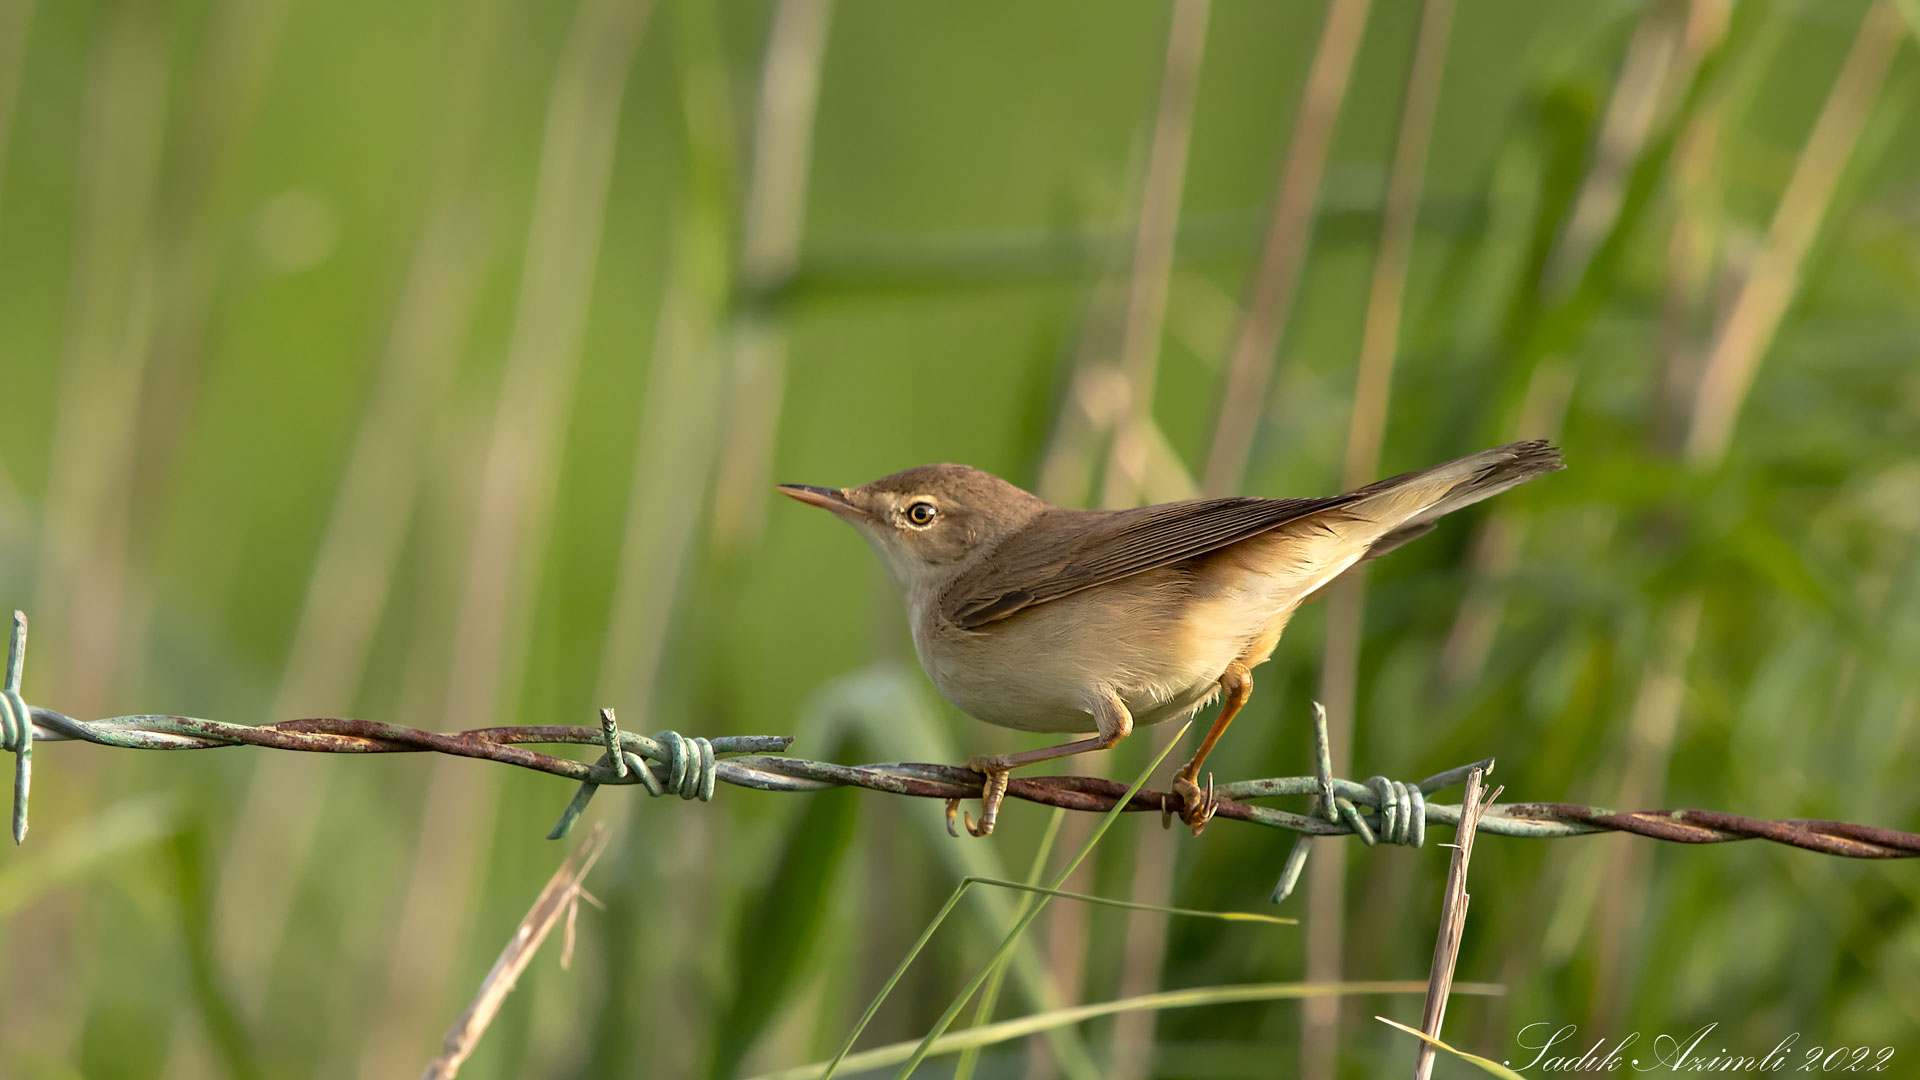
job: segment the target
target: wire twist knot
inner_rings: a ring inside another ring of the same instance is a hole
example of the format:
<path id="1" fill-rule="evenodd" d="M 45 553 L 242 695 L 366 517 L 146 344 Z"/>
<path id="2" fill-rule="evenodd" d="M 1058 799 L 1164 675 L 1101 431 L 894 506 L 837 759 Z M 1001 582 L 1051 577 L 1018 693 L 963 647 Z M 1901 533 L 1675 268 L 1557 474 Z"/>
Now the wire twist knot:
<path id="1" fill-rule="evenodd" d="M 592 778 L 584 780 L 548 836 L 550 840 L 566 838 L 601 784 L 640 784 L 655 798 L 672 792 L 687 800 L 712 801 L 718 777 L 718 763 L 712 741 L 703 737 L 687 737 L 670 730 L 657 733 L 650 740 L 620 733 L 613 708 L 602 708 L 600 716 L 605 751 L 592 768 Z M 656 758 L 668 773 L 664 784 L 647 759 Z M 630 738 L 641 747 L 641 754 L 628 748 Z"/>
<path id="2" fill-rule="evenodd" d="M 1418 848 L 1424 844 L 1425 796 L 1418 784 L 1391 780 L 1377 774 L 1366 781 L 1367 786 L 1375 795 L 1381 818 L 1381 828 L 1378 838 L 1382 842 Z M 1361 838 L 1371 844 L 1365 832 Z"/>
<path id="3" fill-rule="evenodd" d="M 669 771 L 667 789 L 688 800 L 711 801 L 717 783 L 717 761 L 711 741 L 704 737 L 686 737 L 670 730 L 657 733 L 653 738 L 667 750 Z"/>
<path id="4" fill-rule="evenodd" d="M 0 749 L 12 752 L 16 756 L 12 813 L 12 835 L 17 845 L 23 842 L 27 829 L 27 808 L 31 775 L 31 752 L 34 739 L 32 712 L 20 694 L 27 632 L 27 619 L 23 612 L 16 610 L 13 615 L 12 631 L 4 680 L 0 685 Z"/>
<path id="5" fill-rule="evenodd" d="M 1313 704 L 1313 731 L 1315 743 L 1315 777 L 1319 789 L 1312 812 L 1331 823 L 1339 824 L 1369 847 L 1383 842 L 1417 848 L 1423 846 L 1427 811 L 1426 792 L 1458 781 L 1449 774 L 1441 774 L 1419 783 L 1398 782 L 1379 775 L 1368 778 L 1365 785 L 1372 797 L 1371 808 L 1377 808 L 1380 824 L 1377 835 L 1361 805 L 1337 791 L 1332 771 L 1330 745 L 1325 708 L 1318 701 Z M 1291 894 L 1303 872 L 1312 837 L 1304 833 L 1295 840 L 1270 899 L 1277 904 Z M 1489 760 L 1479 764 L 1490 770 L 1493 762 Z"/>

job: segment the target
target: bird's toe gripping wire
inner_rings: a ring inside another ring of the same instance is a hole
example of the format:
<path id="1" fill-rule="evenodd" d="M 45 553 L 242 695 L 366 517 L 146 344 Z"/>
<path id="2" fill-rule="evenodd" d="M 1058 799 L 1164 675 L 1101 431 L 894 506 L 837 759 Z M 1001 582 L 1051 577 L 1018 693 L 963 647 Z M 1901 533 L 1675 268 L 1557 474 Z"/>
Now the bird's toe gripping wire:
<path id="1" fill-rule="evenodd" d="M 962 800 L 956 797 L 948 799 L 946 805 L 946 822 L 949 834 L 958 838 L 956 818 L 964 822 L 966 830 L 973 837 L 989 836 L 994 830 L 999 808 L 1007 791 L 1010 780 L 1010 767 L 995 756 L 980 756 L 969 761 L 967 768 L 984 776 L 981 797 L 981 819 L 976 823 L 960 809 Z"/>
<path id="2" fill-rule="evenodd" d="M 1177 813 L 1181 820 L 1190 827 L 1193 835 L 1199 836 L 1218 811 L 1218 800 L 1215 794 L 1213 774 L 1209 770 L 1205 789 L 1201 788 L 1194 779 L 1177 774 L 1172 784 L 1172 792 L 1181 797 L 1181 806 Z M 1170 828 L 1172 820 L 1176 813 L 1163 799 L 1161 807 L 1162 829 Z"/>

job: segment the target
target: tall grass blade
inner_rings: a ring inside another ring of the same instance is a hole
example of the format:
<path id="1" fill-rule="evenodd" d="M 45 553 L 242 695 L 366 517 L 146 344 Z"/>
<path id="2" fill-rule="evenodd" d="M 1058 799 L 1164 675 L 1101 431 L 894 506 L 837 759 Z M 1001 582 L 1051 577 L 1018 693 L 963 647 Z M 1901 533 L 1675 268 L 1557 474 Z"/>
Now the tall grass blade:
<path id="1" fill-rule="evenodd" d="M 906 1080 L 924 1058 L 935 1040 L 946 1031 L 965 1004 L 984 982 L 993 965 L 1002 961 L 1014 948 L 1027 928 L 1045 907 L 1042 901 L 1035 904 L 1014 923 L 987 966 L 970 981 L 923 1039 L 918 1049 L 910 1056 L 896 1075 L 897 1080 Z M 1110 811 L 1104 814 L 1081 849 L 1054 878 L 1053 889 L 1063 885 L 1073 872 L 1090 854 L 1115 822 L 1127 804 L 1146 782 L 1175 746 L 1179 745 L 1191 724 L 1188 720 L 1142 771 Z"/>
<path id="2" fill-rule="evenodd" d="M 1315 999 L 1328 996 L 1421 994 L 1426 990 L 1425 982 L 1403 981 L 1376 982 L 1247 984 L 1188 988 L 1077 1006 L 1004 1021 L 943 1036 L 933 1042 L 930 1054 L 947 1054 L 971 1047 L 985 1047 L 1058 1027 L 1123 1013 L 1280 1000 Z M 872 1069 L 929 1055 L 915 1055 L 926 1043 L 903 1042 L 875 1048 L 846 1058 L 840 1064 L 853 1071 Z M 816 1063 L 763 1075 L 750 1080 L 827 1080 L 827 1063 Z M 1505 989 L 1492 983 L 1456 984 L 1454 994 L 1500 995 Z"/>
<path id="3" fill-rule="evenodd" d="M 1374 1018 L 1394 1028 L 1405 1032 L 1439 1049 L 1475 1065 L 1491 1075 L 1509 1080 L 1527 1080 L 1522 1074 L 1491 1060 L 1456 1048 L 1439 1039 L 1430 1036 L 1412 1027 L 1381 1016 Z M 1460 992 L 1459 987 L 1455 987 L 1454 993 Z"/>
<path id="4" fill-rule="evenodd" d="M 743 903 L 731 947 L 734 989 L 731 1002 L 717 1020 L 716 1030 L 725 1034 L 717 1040 L 709 1074 L 715 1080 L 734 1078 L 752 1045 L 819 963 L 818 945 L 841 882 L 840 868 L 859 831 L 861 802 L 858 791 L 820 791 L 795 820 L 781 845 L 778 867 L 759 894 Z"/>
<path id="5" fill-rule="evenodd" d="M 1056 807 L 1047 824 L 1030 865 L 1025 884 L 997 881 L 980 881 L 1017 889 L 1035 890 L 1067 815 L 1065 808 Z M 1008 966 L 1005 962 L 996 964 L 979 997 L 973 1026 L 978 1027 L 990 1023 Z M 956 1063 L 953 1080 L 971 1080 L 978 1058 L 978 1048 L 968 1048 Z M 1015 916 L 1023 915 L 1036 899 L 1030 894 L 1023 897 Z"/>

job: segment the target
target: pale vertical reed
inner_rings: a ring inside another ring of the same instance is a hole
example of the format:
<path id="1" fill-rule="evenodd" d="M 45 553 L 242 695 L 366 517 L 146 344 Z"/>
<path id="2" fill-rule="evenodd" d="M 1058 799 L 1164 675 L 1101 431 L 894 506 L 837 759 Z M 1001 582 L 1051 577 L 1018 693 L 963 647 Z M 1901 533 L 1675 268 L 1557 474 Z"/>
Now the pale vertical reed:
<path id="1" fill-rule="evenodd" d="M 1677 106 L 1704 59 L 1725 37 L 1728 12 L 1724 0 L 1701 0 L 1691 6 L 1684 20 L 1668 7 L 1648 7 L 1635 30 L 1603 113 L 1589 167 L 1582 179 L 1572 212 L 1549 258 L 1539 293 L 1548 304 L 1563 303 L 1579 286 L 1603 240 L 1619 226 L 1630 173 Z M 1442 650 L 1441 679 L 1454 690 L 1473 685 L 1483 672 L 1504 607 L 1504 583 L 1520 562 L 1528 531 L 1526 522 L 1508 506 L 1490 506 L 1476 531 L 1468 557 L 1470 584 Z M 1557 354 L 1538 358 L 1509 433 L 1513 438 L 1557 438 L 1579 373 L 1570 360 Z"/>
<path id="2" fill-rule="evenodd" d="M 1542 294 L 1558 301 L 1573 291 L 1599 245 L 1618 219 L 1630 171 L 1655 129 L 1661 113 L 1676 104 L 1692 73 L 1681 50 L 1681 23 L 1674 5 L 1650 5 L 1639 20 L 1610 92 L 1592 151 L 1592 161 L 1583 178 L 1574 205 L 1548 260 L 1541 285 Z"/>
<path id="3" fill-rule="evenodd" d="M 24 72 L 23 63 L 34 20 L 36 0 L 0 0 L 0 200 L 4 197 L 6 186 L 6 165 Z"/>
<path id="4" fill-rule="evenodd" d="M 1255 275 L 1250 285 L 1226 371 L 1220 408 L 1201 488 L 1209 495 L 1237 494 L 1243 482 L 1267 396 L 1276 349 L 1284 333 L 1313 234 L 1316 205 L 1327 158 L 1367 20 L 1371 0 L 1331 0 L 1287 149 Z"/>
<path id="5" fill-rule="evenodd" d="M 127 468 L 136 452 L 129 431 L 144 370 L 144 341 L 151 324 L 152 211 L 165 121 L 163 105 L 171 71 L 155 13 L 136 6 L 103 13 L 87 52 L 77 137 L 76 185 L 64 333 L 50 437 L 50 457 L 40 533 L 34 603 L 58 628 L 38 654 L 36 683 L 82 716 L 98 716 L 122 677 L 120 619 L 131 584 L 126 571 Z M 0 1011 L 0 1033 L 17 1045 L 25 1038 L 55 1054 L 71 1049 L 81 1034 L 84 998 L 65 999 L 56 991 L 26 996 L 20 1008 Z M 17 926 L 14 936 L 68 937 L 86 923 L 92 905 L 83 897 L 54 914 L 53 925 Z M 91 936 L 81 935 L 82 953 L 60 960 L 65 970 L 84 970 L 98 961 Z M 77 767 L 76 781 L 114 766 L 89 763 Z M 82 986 L 49 980 L 79 995 Z"/>
<path id="6" fill-rule="evenodd" d="M 217 285 L 231 258 L 223 204 L 238 186 L 236 164 L 241 160 L 275 62 L 292 0 L 229 0 L 212 6 L 191 63 L 183 67 L 183 107 L 170 130 L 159 192 L 154 261 L 156 313 L 146 347 L 148 374 L 137 412 L 140 453 L 130 465 L 133 519 L 150 528 L 170 502 L 179 458 L 189 444 L 207 371 L 209 325 L 215 316 Z M 145 619 L 126 624 L 129 635 L 145 635 Z"/>
<path id="7" fill-rule="evenodd" d="M 755 307 L 733 320 L 724 427 L 714 479 L 713 533 L 715 544 L 730 548 L 754 543 L 762 532 L 784 393 L 789 348 L 782 314 L 765 306 L 798 265 L 803 235 L 814 123 L 834 0 L 781 0 L 773 10 L 762 66 L 753 130 L 753 151 L 742 212 L 739 278 Z"/>
<path id="8" fill-rule="evenodd" d="M 1173 6 L 1153 132 L 1134 243 L 1128 300 L 1120 345 L 1120 368 L 1127 394 L 1122 420 L 1115 430 L 1105 477 L 1104 506 L 1132 505 L 1139 497 L 1147 468 L 1147 429 L 1152 423 L 1152 406 L 1193 123 L 1194 109 L 1210 11 L 1210 0 L 1177 0 Z"/>
<path id="9" fill-rule="evenodd" d="M 479 474 L 479 498 L 452 635 L 453 656 L 440 711 L 446 727 L 484 726 L 517 709 L 523 685 L 534 598 L 551 526 L 551 507 L 597 259 L 628 71 L 652 5 L 650 0 L 588 0 L 578 12 L 561 53 L 548 103 L 523 271 L 491 433 Z M 408 1059 L 424 1019 L 438 1004 L 477 900 L 473 884 L 485 863 L 485 832 L 473 828 L 498 790 L 498 780 L 444 761 L 431 765 L 415 847 L 416 856 L 394 937 L 397 944 L 381 995 L 385 1005 L 363 1048 L 362 1070 L 386 1076 Z"/>
<path id="10" fill-rule="evenodd" d="M 128 576 L 126 542 L 140 393 L 147 377 L 148 343 L 154 320 L 155 205 L 166 117 L 164 107 L 172 71 L 158 13 L 136 7 L 117 10 L 106 17 L 88 56 L 68 306 L 69 320 L 55 408 L 35 607 L 55 620 L 54 648 L 39 652 L 43 683 L 79 716 L 98 715 L 123 677 L 122 627 L 137 590 Z"/>
<path id="11" fill-rule="evenodd" d="M 1351 489 L 1376 479 L 1384 442 L 1391 385 L 1429 148 L 1440 96 L 1454 13 L 1453 0 L 1426 0 L 1406 88 L 1382 217 L 1380 240 L 1366 305 L 1343 468 L 1343 487 Z M 1365 597 L 1365 578 L 1356 573 L 1330 587 L 1319 699 L 1337 720 L 1329 729 L 1333 770 L 1344 776 L 1351 755 L 1352 731 L 1358 715 L 1358 670 Z M 1351 845 L 1320 845 L 1329 849 L 1309 867 L 1305 920 L 1315 929 L 1306 939 L 1306 979 L 1315 982 L 1338 981 L 1344 952 L 1345 856 Z M 1330 1075 L 1335 1065 L 1340 1011 L 1338 998 L 1326 997 L 1305 1003 L 1302 1018 L 1301 1065 L 1304 1075 Z"/>
<path id="12" fill-rule="evenodd" d="M 435 214 L 419 240 L 375 376 L 294 623 L 285 665 L 268 716 L 276 720 L 350 710 L 366 670 L 374 636 L 394 587 L 402 546 L 425 472 L 425 435 L 457 365 L 458 350 L 476 298 L 483 261 L 467 208 L 459 205 Z M 222 937 L 240 1001 L 248 1003 L 257 1021 L 273 956 L 291 916 L 298 877 L 307 868 L 333 770 L 323 762 L 279 755 L 262 758 L 249 780 L 214 898 L 215 923 L 230 928 Z"/>
<path id="13" fill-rule="evenodd" d="M 1146 489 L 1150 457 L 1165 461 L 1171 449 L 1154 454 L 1152 444 L 1161 443 L 1152 409 L 1202 65 L 1211 10 L 1210 0 L 1178 0 L 1171 14 L 1144 187 L 1142 193 L 1118 364 L 1126 399 L 1118 415 L 1104 480 L 1102 504 L 1110 508 L 1134 505 Z M 1164 957 L 1167 918 L 1160 913 L 1136 911 L 1127 916 L 1119 982 L 1121 996 L 1130 996 L 1156 987 Z M 1175 850 L 1171 832 L 1144 830 L 1134 842 L 1131 900 L 1164 906 L 1171 892 Z M 1118 1080 L 1145 1075 L 1150 1066 L 1153 1042 L 1153 1016 L 1149 1013 L 1115 1019 L 1106 1068 Z"/>
<path id="14" fill-rule="evenodd" d="M 1195 486 L 1151 414 L 1152 383 L 1165 322 L 1186 163 L 1211 4 L 1176 5 L 1169 25 L 1152 136 L 1148 143 L 1126 275 L 1115 265 L 1104 267 L 1090 294 L 1065 393 L 1038 471 L 1038 493 L 1056 503 L 1075 506 L 1087 499 L 1103 441 L 1109 448 L 1104 496 L 1130 503 L 1143 496 L 1156 500 L 1191 497 Z M 1088 912 L 1074 905 L 1050 907 L 1045 914 L 1048 958 L 1064 997 L 1078 997 L 1083 984 Z M 1055 1049 L 1036 1043 L 1030 1047 L 1026 1074 L 1036 1080 L 1056 1074 Z M 1159 948 L 1142 951 L 1131 933 L 1124 966 L 1158 968 Z M 1092 825 L 1073 816 L 1065 823 L 1064 842 L 1070 848 L 1083 842 Z M 1120 456 L 1126 456 L 1138 472 L 1116 475 Z M 1135 859 L 1153 862 L 1149 837 Z"/>
<path id="15" fill-rule="evenodd" d="M 712 5 L 688 4 L 671 10 L 681 98 L 686 168 L 652 355 L 649 359 L 610 609 L 596 682 L 602 699 L 649 711 L 657 700 L 675 613 L 694 557 L 706 497 L 724 433 L 728 351 L 734 341 L 729 298 L 738 266 L 733 258 L 735 165 L 732 105 Z M 699 815 L 681 836 L 681 866 L 659 917 L 681 931 L 650 959 L 668 968 L 696 968 L 703 962 L 702 945 L 716 938 L 724 916 L 714 908 L 721 887 L 696 854 L 707 846 L 708 815 Z M 714 1016 L 692 997 L 678 996 L 665 1003 L 652 1023 L 682 1036 L 668 1041 L 663 1072 L 693 1076 L 711 1039 Z M 800 220 L 763 224 L 786 234 L 756 241 L 771 246 L 755 258 L 786 257 L 798 243 Z M 788 175 L 767 178 L 767 184 L 788 185 L 802 182 L 804 162 L 788 159 L 765 164 Z M 763 198 L 793 200 L 793 192 Z"/>
<path id="16" fill-rule="evenodd" d="M 1796 161 L 1762 245 L 1731 308 L 1715 335 L 1695 396 L 1684 451 L 1687 464 L 1704 473 L 1719 469 L 1731 447 L 1735 421 L 1751 390 L 1760 364 L 1797 290 L 1804 260 L 1832 204 L 1833 196 L 1906 32 L 1899 15 L 1889 3 L 1877 2 L 1866 10 L 1829 94 Z M 1699 635 L 1704 597 L 1695 591 L 1659 615 L 1653 651 L 1643 671 L 1628 730 L 1616 801 L 1622 805 L 1652 804 L 1660 801 L 1683 705 L 1686 672 Z M 1644 908 L 1649 854 L 1617 847 L 1602 878 L 1606 895 L 1595 903 L 1600 912 L 1598 954 L 1602 959 L 1597 996 L 1612 1016 L 1624 1008 L 1631 968 L 1628 945 L 1639 937 L 1637 913 Z"/>
<path id="17" fill-rule="evenodd" d="M 1124 377 L 1106 362 L 1124 322 L 1126 283 L 1113 266 L 1105 267 L 1091 289 L 1067 377 L 1068 384 L 1038 469 L 1037 494 L 1058 505 L 1080 505 L 1087 499 L 1100 449 L 1120 420 L 1124 399 Z M 1064 1000 L 1078 1000 L 1084 991 L 1088 936 L 1088 911 L 1077 905 L 1050 905 L 1043 915 L 1047 964 Z M 1029 1043 L 1025 1075 L 1031 1080 L 1048 1080 L 1059 1072 L 1052 1046 L 1037 1040 Z M 1085 842 L 1094 824 L 1082 815 L 1069 815 L 1062 832 L 1062 846 L 1072 850 Z M 1096 866 L 1087 865 L 1065 884 L 1071 887 L 1087 887 Z M 982 897 L 993 895 L 991 890 L 975 890 Z"/>

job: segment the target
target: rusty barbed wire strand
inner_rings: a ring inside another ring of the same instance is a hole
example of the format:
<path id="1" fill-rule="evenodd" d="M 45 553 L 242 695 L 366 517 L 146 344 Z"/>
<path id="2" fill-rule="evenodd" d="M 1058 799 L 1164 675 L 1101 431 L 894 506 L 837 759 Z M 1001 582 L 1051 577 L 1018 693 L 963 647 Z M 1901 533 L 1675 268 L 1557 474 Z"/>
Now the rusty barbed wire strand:
<path id="1" fill-rule="evenodd" d="M 16 844 L 24 839 L 32 742 L 80 741 L 127 749 L 186 750 L 239 746 L 322 753 L 437 753 L 492 761 L 572 780 L 582 785 L 550 835 L 564 837 L 599 785 L 640 785 L 652 794 L 710 801 L 718 782 L 754 790 L 791 793 L 849 786 L 913 797 L 951 801 L 979 797 L 982 777 L 962 766 L 904 762 L 847 765 L 781 756 L 794 742 L 791 736 L 686 737 L 669 731 L 650 737 L 618 730 L 611 710 L 602 710 L 600 726 L 517 725 L 444 733 L 355 718 L 309 718 L 256 726 L 153 713 L 83 721 L 48 708 L 26 705 L 18 693 L 27 620 L 17 611 L 4 684 L 0 684 L 0 749 L 16 753 L 14 823 Z M 1498 835 L 1545 839 L 1615 831 L 1669 842 L 1699 844 L 1758 839 L 1824 854 L 1861 859 L 1920 858 L 1920 834 L 1826 820 L 1767 820 L 1708 810 L 1615 811 L 1576 803 L 1532 802 L 1496 805 L 1482 816 L 1478 830 Z M 1217 787 L 1217 817 L 1284 829 L 1305 836 L 1358 835 L 1364 843 L 1422 844 L 1425 823 L 1458 826 L 1462 807 L 1425 801 L 1435 791 L 1462 783 L 1472 768 L 1492 769 L 1491 758 L 1408 784 L 1374 777 L 1363 783 L 1319 775 L 1238 781 Z M 1013 777 L 1006 797 L 1072 810 L 1105 813 L 1127 792 L 1126 783 L 1087 776 Z M 1181 808 L 1180 795 L 1144 789 L 1129 799 L 1122 812 L 1174 812 Z M 537 744 L 599 746 L 603 754 L 592 764 L 526 748 Z M 1314 796 L 1314 812 L 1302 815 L 1247 800 L 1288 796 Z M 1324 729 L 1324 714 L 1316 710 L 1316 731 Z"/>

